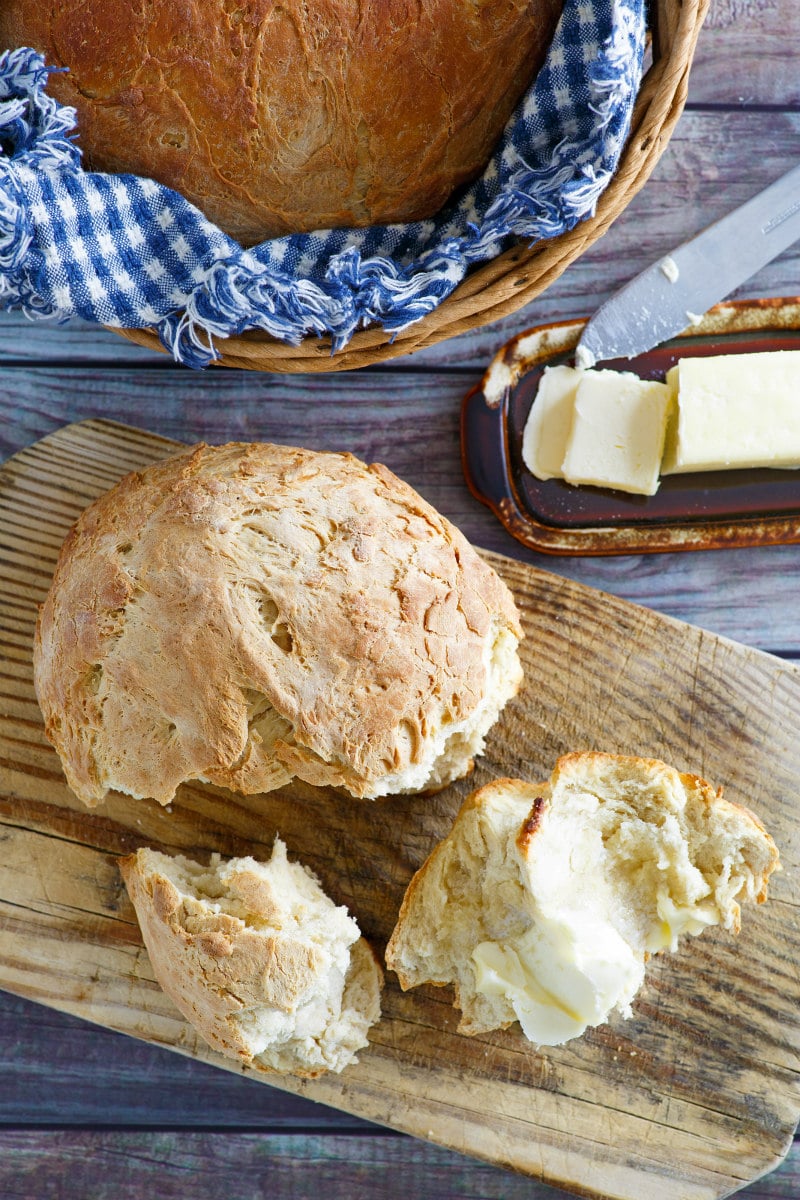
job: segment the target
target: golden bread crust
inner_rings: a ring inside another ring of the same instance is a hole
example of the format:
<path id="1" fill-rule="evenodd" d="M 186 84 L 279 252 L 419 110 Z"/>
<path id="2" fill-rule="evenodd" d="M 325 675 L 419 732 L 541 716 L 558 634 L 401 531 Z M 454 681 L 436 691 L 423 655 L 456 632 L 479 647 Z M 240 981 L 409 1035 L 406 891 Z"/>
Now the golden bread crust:
<path id="1" fill-rule="evenodd" d="M 395 971 L 402 989 L 407 990 L 423 981 L 440 987 L 452 982 L 455 989 L 455 1006 L 461 1008 L 460 981 L 455 971 L 443 979 L 427 977 L 422 981 L 417 970 L 407 968 L 408 960 L 414 958 L 425 916 L 435 910 L 441 928 L 446 928 L 449 919 L 454 919 L 461 899 L 453 892 L 452 879 L 463 875 L 466 888 L 479 887 L 477 874 L 468 879 L 471 865 L 483 870 L 488 846 L 493 842 L 500 842 L 504 833 L 513 835 L 518 828 L 525 828 L 530 815 L 547 802 L 549 784 L 535 784 L 512 778 L 496 778 L 468 795 L 462 803 L 449 833 L 434 848 L 408 884 L 393 932 L 386 949 L 385 961 L 388 968 Z M 469 1030 L 469 1021 L 459 1026 L 461 1033 Z"/>
<path id="2" fill-rule="evenodd" d="M 253 932 L 225 913 L 211 914 L 191 922 L 176 888 L 164 875 L 148 875 L 135 854 L 120 860 L 120 870 L 137 913 L 144 940 L 160 985 L 214 1049 L 247 1062 L 253 1059 L 241 1035 L 228 1018 L 257 1003 L 269 1004 L 288 1012 L 311 983 L 319 959 L 303 943 L 282 937 L 278 954 L 278 939 Z"/>
<path id="3" fill-rule="evenodd" d="M 282 234 L 335 226 L 380 224 L 432 216 L 455 188 L 481 171 L 512 110 L 541 63 L 562 7 L 562 0 L 435 0 L 422 6 L 389 0 L 364 5 L 345 0 L 314 0 L 314 4 L 262 0 L 102 0 L 4 0 L 0 8 L 0 45 L 30 45 L 70 72 L 51 77 L 51 93 L 78 110 L 80 143 L 91 169 L 149 175 L 183 194 L 230 234 L 248 245 Z"/>
<path id="4" fill-rule="evenodd" d="M 89 806 L 100 802 L 110 788 L 168 803 L 183 780 L 200 778 L 247 793 L 275 789 L 296 775 L 313 784 L 342 786 L 355 795 L 379 795 L 385 780 L 432 759 L 432 741 L 479 711 L 487 686 L 486 648 L 496 627 L 522 635 L 510 591 L 453 526 L 383 466 L 367 466 L 352 457 L 263 444 L 231 444 L 220 447 L 199 446 L 127 477 L 85 511 L 64 542 L 48 598 L 39 613 L 33 671 L 48 736 L 58 750 L 71 788 Z M 461 775 L 469 759 L 453 768 Z"/>

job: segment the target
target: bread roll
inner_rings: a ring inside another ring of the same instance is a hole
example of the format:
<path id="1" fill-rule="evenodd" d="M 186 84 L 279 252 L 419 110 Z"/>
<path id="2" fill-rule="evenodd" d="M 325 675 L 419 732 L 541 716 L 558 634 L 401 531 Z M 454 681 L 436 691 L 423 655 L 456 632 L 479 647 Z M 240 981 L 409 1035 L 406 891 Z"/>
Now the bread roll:
<path id="1" fill-rule="evenodd" d="M 679 938 L 717 924 L 738 933 L 742 902 L 766 900 L 769 874 L 779 865 L 775 845 L 753 813 L 728 802 L 705 781 L 654 760 L 585 752 L 561 757 L 548 785 L 502 778 L 467 797 L 452 830 L 410 882 L 386 955 L 387 966 L 396 971 L 404 989 L 426 982 L 455 985 L 455 1004 L 462 1012 L 459 1031 L 473 1035 L 520 1022 L 526 1037 L 540 1045 L 561 1044 L 617 1013 L 628 1017 L 650 954 L 677 947 Z"/>
<path id="2" fill-rule="evenodd" d="M 468 772 L 487 732 L 522 679 L 516 645 L 521 632 L 511 593 L 454 527 L 384 466 L 366 466 L 351 456 L 262 444 L 232 444 L 220 447 L 199 446 L 127 477 L 85 511 L 64 543 L 48 597 L 40 611 L 34 649 L 34 678 L 47 729 L 75 795 L 92 807 L 112 789 L 167 804 L 182 781 L 201 779 L 245 793 L 270 791 L 296 776 L 312 784 L 342 787 L 363 798 L 438 787 Z"/>
<path id="3" fill-rule="evenodd" d="M 223 862 L 214 854 L 209 865 L 143 848 L 119 863 L 158 983 L 207 1042 L 222 1054 L 277 1072 L 303 1076 L 342 1071 L 368 1043 L 367 1030 L 379 1019 L 382 972 L 346 908 L 334 906 L 308 868 L 288 861 L 284 844 L 276 838 L 270 862 L 262 864 L 249 857 Z"/>
<path id="4" fill-rule="evenodd" d="M 182 193 L 233 237 L 249 245 L 277 235 L 329 227 L 402 222 L 433 215 L 455 188 L 480 172 L 513 109 L 543 59 L 564 0 L 434 0 L 422 6 L 398 0 L 365 5 L 345 0 L 284 0 L 103 0 L 4 0 L 0 6 L 0 48 L 30 45 L 70 73 L 51 76 L 51 93 L 78 110 L 79 144 L 91 169 L 148 175 Z"/>

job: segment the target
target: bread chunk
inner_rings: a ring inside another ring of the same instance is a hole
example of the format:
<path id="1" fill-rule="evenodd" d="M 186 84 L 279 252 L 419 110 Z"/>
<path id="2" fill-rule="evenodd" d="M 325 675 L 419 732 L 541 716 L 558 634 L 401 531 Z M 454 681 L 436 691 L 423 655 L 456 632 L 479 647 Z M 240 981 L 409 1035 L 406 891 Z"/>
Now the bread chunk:
<path id="1" fill-rule="evenodd" d="M 438 787 L 469 771 L 488 731 L 522 679 L 516 644 L 522 633 L 510 591 L 453 526 L 384 466 L 367 466 L 351 456 L 263 444 L 234 444 L 218 447 L 199 446 L 129 476 L 88 508 L 66 539 L 37 627 L 33 671 L 47 734 L 59 753 L 71 789 L 91 807 L 111 789 L 167 804 L 183 780 L 205 780 L 246 794 L 270 791 L 295 777 L 369 798 Z"/>
<path id="2" fill-rule="evenodd" d="M 658 760 L 594 753 L 576 753 L 560 758 L 548 785 L 500 779 L 467 797 L 448 836 L 439 844 L 410 883 L 386 954 L 387 967 L 396 971 L 403 989 L 427 982 L 454 985 L 461 1033 L 476 1034 L 520 1022 L 526 1037 L 540 1045 L 561 1044 L 618 1014 L 630 1016 L 630 1005 L 642 983 L 648 955 L 677 948 L 680 937 L 718 924 L 737 934 L 742 902 L 766 900 L 769 874 L 779 865 L 777 848 L 756 817 L 692 774 L 682 774 Z"/>
<path id="3" fill-rule="evenodd" d="M 248 246 L 279 235 L 334 227 L 402 222 L 433 216 L 455 188 L 481 173 L 511 113 L 543 60 L 564 0 L 435 0 L 413 5 L 404 0 L 365 4 L 339 0 L 136 0 L 1 0 L 0 47 L 32 46 L 65 72 L 52 75 L 48 88 L 60 102 L 77 108 L 79 144 L 90 169 L 143 175 L 177 190 L 232 236 Z"/>
<path id="4" fill-rule="evenodd" d="M 223 1054 L 280 1073 L 312 1077 L 327 1071 L 341 1072 L 368 1043 L 367 1030 L 379 1019 L 382 973 L 370 949 L 345 907 L 337 907 L 325 894 L 311 870 L 288 860 L 283 842 L 277 838 L 270 861 L 262 864 L 249 857 L 223 861 L 215 854 L 207 867 L 182 856 L 172 857 L 145 847 L 120 862 L 120 869 L 136 912 L 156 978 L 166 993 L 209 1045 Z"/>

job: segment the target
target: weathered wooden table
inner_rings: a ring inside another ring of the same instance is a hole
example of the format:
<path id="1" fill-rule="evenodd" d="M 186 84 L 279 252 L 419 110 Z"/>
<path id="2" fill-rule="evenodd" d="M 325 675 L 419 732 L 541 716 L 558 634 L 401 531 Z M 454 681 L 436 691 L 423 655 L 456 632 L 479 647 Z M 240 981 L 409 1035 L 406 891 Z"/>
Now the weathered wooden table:
<path id="1" fill-rule="evenodd" d="M 800 149 L 800 12 L 795 0 L 715 0 L 696 58 L 689 105 L 654 176 L 611 231 L 543 296 L 517 316 L 387 367 L 339 376 L 278 377 L 216 370 L 196 375 L 111 334 L 83 327 L 34 324 L 6 313 L 0 319 L 0 453 L 3 458 L 68 422 L 91 416 L 108 416 L 183 440 L 265 439 L 354 452 L 364 459 L 384 461 L 459 525 L 474 543 L 526 560 L 791 660 L 800 659 L 800 631 L 792 589 L 800 582 L 800 546 L 602 559 L 538 559 L 514 542 L 468 492 L 461 473 L 458 438 L 459 403 L 494 351 L 508 337 L 537 322 L 587 314 L 629 276 L 793 166 Z M 0 1197 L 73 1197 L 79 1200 L 192 1196 L 193 1200 L 240 1200 L 265 1194 L 289 1198 L 325 1193 L 330 1200 L 402 1196 L 414 1200 L 438 1196 L 543 1197 L 561 1192 L 72 1019 L 7 994 L 0 994 Z M 800 244 L 743 287 L 741 296 L 800 294 Z M 740 1193 L 754 1200 L 800 1196 L 800 1148 L 796 1147 L 779 1170 Z"/>

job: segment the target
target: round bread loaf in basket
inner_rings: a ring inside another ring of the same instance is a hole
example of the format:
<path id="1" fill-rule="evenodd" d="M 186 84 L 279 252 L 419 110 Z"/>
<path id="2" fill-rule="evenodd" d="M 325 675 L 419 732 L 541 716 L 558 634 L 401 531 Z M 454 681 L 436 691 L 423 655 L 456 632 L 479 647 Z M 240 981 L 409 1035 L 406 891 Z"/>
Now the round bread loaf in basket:
<path id="1" fill-rule="evenodd" d="M 711 0 L 652 0 L 650 15 L 652 61 L 643 79 L 633 113 L 630 133 L 615 176 L 599 200 L 595 214 L 564 234 L 528 246 L 522 243 L 471 271 L 464 281 L 429 314 L 395 336 L 376 326 L 357 332 L 345 348 L 332 355 L 329 337 L 307 336 L 300 345 L 286 344 L 258 330 L 216 341 L 219 365 L 277 373 L 327 372 L 351 370 L 403 356 L 512 314 L 533 300 L 606 231 L 648 179 L 666 147 L 686 101 L 690 68 L 701 27 Z M 152 349 L 163 349 L 156 333 L 149 329 L 116 330 L 131 341 Z"/>

